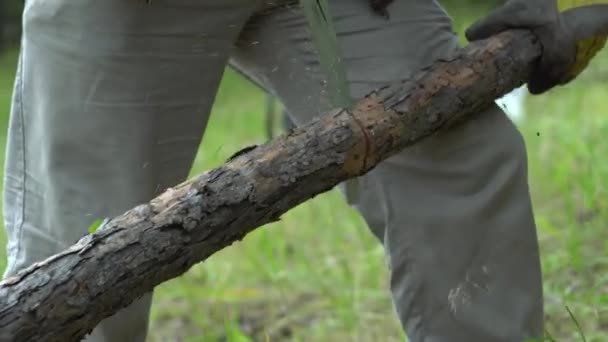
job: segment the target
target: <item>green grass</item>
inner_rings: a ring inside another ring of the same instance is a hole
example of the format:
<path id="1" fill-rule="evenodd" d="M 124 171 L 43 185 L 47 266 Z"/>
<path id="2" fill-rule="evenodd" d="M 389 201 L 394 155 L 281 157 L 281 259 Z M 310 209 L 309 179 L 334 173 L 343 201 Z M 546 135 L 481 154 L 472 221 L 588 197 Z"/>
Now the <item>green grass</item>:
<path id="1" fill-rule="evenodd" d="M 13 85 L 16 70 L 17 50 L 12 50 L 0 55 L 0 152 L 0 164 L 3 168 L 4 162 L 4 151 L 6 136 L 6 129 L 8 125 L 8 122 Z M 3 272 L 6 266 L 5 247 L 0 248 L 0 274 Z M 0 244 L 6 247 L 6 237 L 3 228 L 0 232 Z M 2 167 L 0 174 L 3 174 L 3 169 Z M 0 196 L 0 204 L 2 200 L 2 196 Z M 1 189 L 3 184 L 0 184 L 0 189 Z"/>
<path id="2" fill-rule="evenodd" d="M 403 335 L 395 318 L 387 290 L 387 277 L 382 249 L 371 236 L 359 216 L 344 203 L 340 194 L 332 190 L 288 212 L 281 221 L 254 231 L 241 242 L 214 255 L 206 262 L 193 267 L 187 274 L 160 285 L 156 290 L 150 329 L 150 341 L 238 341 L 263 340 L 277 341 L 287 337 L 294 341 L 401 341 Z M 546 95 L 530 98 L 528 102 L 528 118 L 520 125 L 529 150 L 530 180 L 541 242 L 548 330 L 557 341 L 580 341 L 579 328 L 570 315 L 571 311 L 588 341 L 603 341 L 608 331 L 608 163 L 605 159 L 608 154 L 608 109 L 606 79 L 601 82 L 599 74 L 608 72 L 608 50 L 597 58 L 589 70 L 571 85 L 553 91 Z M 241 147 L 264 141 L 264 95 L 228 69 L 222 83 L 207 131 L 192 172 L 196 174 L 218 165 Z M 0 56 L 0 119 L 3 148 L 16 53 Z M 4 268 L 5 257 L 3 249 L 0 254 L 0 271 Z M 465 27 L 468 22 L 460 20 L 457 27 Z M 467 9 L 457 8 L 456 13 L 467 13 Z"/>

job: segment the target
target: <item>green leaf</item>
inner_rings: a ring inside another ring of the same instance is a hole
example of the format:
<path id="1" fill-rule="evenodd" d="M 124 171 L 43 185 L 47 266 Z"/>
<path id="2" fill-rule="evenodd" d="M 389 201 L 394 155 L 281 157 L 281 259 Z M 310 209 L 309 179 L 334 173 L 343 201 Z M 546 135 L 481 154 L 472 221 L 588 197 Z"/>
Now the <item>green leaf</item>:
<path id="1" fill-rule="evenodd" d="M 231 320 L 227 322 L 226 321 L 225 330 L 228 340 L 228 341 L 233 342 L 252 342 L 252 339 L 243 332 L 239 326 L 239 324 Z"/>
<path id="2" fill-rule="evenodd" d="M 98 219 L 91 224 L 88 229 L 89 234 L 91 234 L 95 233 L 96 230 L 100 227 L 104 220 L 102 219 Z"/>

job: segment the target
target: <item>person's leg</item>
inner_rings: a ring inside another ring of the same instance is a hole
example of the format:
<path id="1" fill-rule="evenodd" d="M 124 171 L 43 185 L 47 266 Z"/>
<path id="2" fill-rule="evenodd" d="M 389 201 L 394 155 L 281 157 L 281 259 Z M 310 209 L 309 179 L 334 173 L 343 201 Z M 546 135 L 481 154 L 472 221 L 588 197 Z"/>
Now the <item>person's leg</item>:
<path id="1" fill-rule="evenodd" d="M 543 315 L 541 275 L 535 227 L 527 184 L 526 153 L 523 138 L 501 110 L 493 106 L 469 121 L 410 148 L 382 163 L 367 175 L 359 179 L 360 195 L 355 204 L 374 234 L 385 245 L 391 273 L 390 287 L 398 315 L 410 340 L 415 342 L 426 341 L 520 341 L 526 337 L 542 335 Z M 369 12 L 367 1 L 334 0 L 330 4 L 347 68 L 352 95 L 357 98 L 382 85 L 408 77 L 425 65 L 458 49 L 458 39 L 452 31 L 450 19 L 435 1 L 397 1 L 391 6 L 389 22 Z M 232 64 L 267 87 L 282 100 L 296 123 L 302 124 L 330 110 L 317 59 L 303 15 L 297 7 L 270 11 L 256 17 L 246 27 Z"/>
<path id="2" fill-rule="evenodd" d="M 32 264 L 63 250 L 87 233 L 87 227 L 97 219 L 118 215 L 185 179 L 193 161 L 230 49 L 253 8 L 250 2 L 241 0 L 206 0 L 154 1 L 147 5 L 141 0 L 71 0 L 39 1 L 29 0 L 25 8 L 23 41 L 12 106 L 8 139 L 4 200 L 5 225 L 8 236 L 8 265 L 5 278 Z M 89 336 L 88 341 L 102 342 L 145 341 L 151 297 L 150 293 L 118 314 L 103 321 Z"/>

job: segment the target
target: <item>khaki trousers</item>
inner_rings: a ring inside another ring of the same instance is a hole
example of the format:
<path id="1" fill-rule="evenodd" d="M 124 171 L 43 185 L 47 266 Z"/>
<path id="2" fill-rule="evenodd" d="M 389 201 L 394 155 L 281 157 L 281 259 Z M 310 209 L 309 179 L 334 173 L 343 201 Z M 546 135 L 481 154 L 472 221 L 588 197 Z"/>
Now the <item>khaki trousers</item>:
<path id="1" fill-rule="evenodd" d="M 95 218 L 118 215 L 186 178 L 206 125 L 224 67 L 229 63 L 282 100 L 298 125 L 330 110 L 323 79 L 303 14 L 297 5 L 265 0 L 155 0 L 147 5 L 135 0 L 27 0 L 24 16 L 24 33 L 10 119 L 4 197 L 9 260 L 6 276 L 60 251 L 77 241 Z M 504 113 L 494 106 L 468 122 L 402 152 L 358 180 L 359 196 L 353 203 L 380 242 L 384 245 L 390 269 L 390 288 L 397 313 L 411 341 L 519 341 L 542 333 L 543 308 L 539 253 L 527 182 L 526 150 L 521 136 Z M 330 5 L 344 55 L 352 96 L 357 98 L 379 86 L 405 78 L 434 60 L 448 55 L 459 48 L 450 19 L 437 2 L 430 0 L 399 0 L 390 7 L 390 21 L 371 13 L 366 0 L 331 0 Z M 92 342 L 133 342 L 145 340 L 152 294 L 102 322 L 86 340 Z"/>

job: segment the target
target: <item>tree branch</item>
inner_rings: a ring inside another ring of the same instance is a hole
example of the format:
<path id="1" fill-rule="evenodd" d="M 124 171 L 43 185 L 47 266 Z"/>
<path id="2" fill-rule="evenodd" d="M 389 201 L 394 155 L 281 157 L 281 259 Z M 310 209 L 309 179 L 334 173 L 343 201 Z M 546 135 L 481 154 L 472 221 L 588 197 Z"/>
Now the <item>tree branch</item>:
<path id="1" fill-rule="evenodd" d="M 382 161 L 434 133 L 485 110 L 496 99 L 525 82 L 532 63 L 540 54 L 541 49 L 533 36 L 526 31 L 509 31 L 485 41 L 471 44 L 449 60 L 436 62 L 413 79 L 372 92 L 349 109 L 338 110 L 291 132 L 232 159 L 225 164 L 168 190 L 147 204 L 143 204 L 110 221 L 100 230 L 83 238 L 68 249 L 32 266 L 0 284 L 0 341 L 78 341 L 103 319 L 111 315 L 163 282 L 183 274 L 192 266 L 243 237 L 252 230 L 276 220 L 288 210 L 346 180 L 366 173 Z"/>

